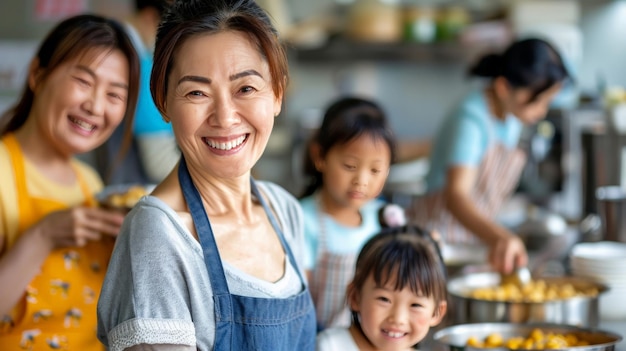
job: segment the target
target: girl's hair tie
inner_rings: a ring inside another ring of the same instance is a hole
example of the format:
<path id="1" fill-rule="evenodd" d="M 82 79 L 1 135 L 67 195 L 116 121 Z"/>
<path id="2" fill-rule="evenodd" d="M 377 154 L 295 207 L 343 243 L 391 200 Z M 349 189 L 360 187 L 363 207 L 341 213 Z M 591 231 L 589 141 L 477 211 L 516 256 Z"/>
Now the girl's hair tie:
<path id="1" fill-rule="evenodd" d="M 407 221 L 405 212 L 403 208 L 396 204 L 388 204 L 379 209 L 379 219 L 380 223 L 383 228 L 387 228 L 400 227 L 406 225 Z"/>

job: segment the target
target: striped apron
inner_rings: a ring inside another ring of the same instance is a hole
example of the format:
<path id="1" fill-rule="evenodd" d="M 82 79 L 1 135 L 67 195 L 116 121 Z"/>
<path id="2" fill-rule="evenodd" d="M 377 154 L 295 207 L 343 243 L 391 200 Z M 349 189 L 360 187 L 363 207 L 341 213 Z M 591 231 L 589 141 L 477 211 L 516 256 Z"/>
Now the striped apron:
<path id="1" fill-rule="evenodd" d="M 336 254 L 328 250 L 327 239 L 327 233 L 325 221 L 329 220 L 328 215 L 324 214 L 321 209 L 318 201 L 318 218 L 320 230 L 319 231 L 318 251 L 316 265 L 312 272 L 312 276 L 310 284 L 310 288 L 317 315 L 318 330 L 321 330 L 332 327 L 341 327 L 346 328 L 350 326 L 351 322 L 351 316 L 346 299 L 346 288 L 353 278 L 357 257 L 357 253 L 351 254 Z"/>
<path id="2" fill-rule="evenodd" d="M 495 216 L 505 200 L 509 198 L 517 185 L 526 161 L 526 153 L 518 148 L 508 148 L 500 143 L 492 142 L 478 168 L 477 180 L 471 195 L 475 205 L 483 214 L 490 218 Z M 427 194 L 414 200 L 407 211 L 408 218 L 410 222 L 431 230 L 436 230 L 440 232 L 447 244 L 481 244 L 480 240 L 461 224 L 455 218 L 446 208 L 445 196 L 442 190 Z"/>

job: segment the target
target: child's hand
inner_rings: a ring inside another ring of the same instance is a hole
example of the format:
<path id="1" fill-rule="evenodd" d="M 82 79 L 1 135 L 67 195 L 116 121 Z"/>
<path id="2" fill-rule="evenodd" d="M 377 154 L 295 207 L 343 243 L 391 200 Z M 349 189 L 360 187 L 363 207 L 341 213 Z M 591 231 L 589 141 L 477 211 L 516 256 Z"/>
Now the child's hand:
<path id="1" fill-rule="evenodd" d="M 102 235 L 106 235 L 117 236 L 125 215 L 116 212 L 99 208 L 83 207 L 75 207 L 70 209 L 51 213 L 41 220 L 37 225 L 37 230 L 40 230 L 44 238 L 48 239 L 52 248 L 75 246 L 81 247 L 86 245 L 89 240 L 100 240 Z"/>

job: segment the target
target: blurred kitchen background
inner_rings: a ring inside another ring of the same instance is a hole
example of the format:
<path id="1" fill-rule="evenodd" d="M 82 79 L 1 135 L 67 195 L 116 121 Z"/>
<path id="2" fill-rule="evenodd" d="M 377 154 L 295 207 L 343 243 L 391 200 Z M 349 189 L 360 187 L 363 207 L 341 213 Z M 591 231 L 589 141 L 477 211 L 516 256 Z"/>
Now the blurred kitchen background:
<path id="1" fill-rule="evenodd" d="M 530 157 L 515 196 L 502 210 L 499 219 L 524 237 L 537 273 L 564 274 L 571 247 L 578 242 L 608 239 L 626 242 L 626 120 L 626 0 L 258 0 L 272 16 L 288 48 L 291 80 L 284 104 L 266 152 L 254 170 L 256 177 L 277 182 L 298 196 L 304 185 L 301 170 L 306 141 L 321 122 L 322 112 L 330 101 L 344 94 L 355 94 L 373 98 L 384 106 L 399 140 L 429 139 L 433 136 L 447 111 L 474 86 L 465 76 L 466 69 L 478 56 L 504 47 L 516 37 L 539 36 L 552 42 L 561 52 L 575 79 L 574 84 L 564 89 L 554 103 L 546 119 L 524 131 L 523 144 Z M 4 110 L 14 102 L 37 44 L 53 25 L 66 16 L 84 12 L 93 12 L 123 19 L 131 12 L 131 0 L 0 0 L 0 110 Z M 422 180 L 429 166 L 425 158 L 393 166 L 383 195 L 403 206 L 424 191 Z M 614 324 L 603 320 L 599 325 L 622 333 L 626 327 L 626 314 L 620 314 Z M 604 299 L 600 308 L 604 319 L 608 318 L 615 300 Z M 459 269 L 477 260 L 473 251 L 465 262 L 462 253 L 453 253 L 460 263 Z M 614 186 L 604 189 L 598 202 L 595 190 L 605 186 Z M 622 300 L 626 285 L 615 297 Z M 626 346 L 623 342 L 617 349 L 623 351 Z"/>
<path id="2" fill-rule="evenodd" d="M 620 136 L 626 125 L 626 115 L 620 103 L 626 98 L 622 88 L 626 85 L 626 0 L 269 0 L 260 0 L 260 4 L 270 12 L 289 49 L 292 79 L 283 110 L 265 154 L 255 170 L 257 177 L 276 181 L 297 195 L 302 189 L 301 164 L 305 142 L 321 120 L 321 112 L 331 100 L 343 94 L 356 94 L 375 98 L 386 110 L 399 139 L 428 139 L 434 134 L 444 115 L 474 84 L 465 78 L 465 70 L 479 55 L 505 47 L 513 38 L 533 35 L 548 39 L 561 51 L 575 78 L 575 85 L 563 90 L 545 121 L 527 130 L 523 141 L 531 158 L 517 191 L 527 200 L 555 211 L 570 221 L 580 221 L 588 214 L 596 211 L 595 190 L 600 185 L 621 185 L 626 182 L 625 139 Z M 0 111 L 13 103 L 37 43 L 59 19 L 75 13 L 94 12 L 122 19 L 132 10 L 130 0 L 2 0 L 0 4 Z M 421 180 L 429 166 L 425 159 L 394 166 L 384 194 L 400 203 L 423 191 Z"/>

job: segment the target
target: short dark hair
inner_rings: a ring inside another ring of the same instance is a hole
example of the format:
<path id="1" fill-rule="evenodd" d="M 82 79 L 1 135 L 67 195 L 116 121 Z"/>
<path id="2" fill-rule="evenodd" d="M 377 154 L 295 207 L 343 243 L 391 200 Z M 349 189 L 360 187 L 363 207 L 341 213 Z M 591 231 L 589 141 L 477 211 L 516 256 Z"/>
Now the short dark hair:
<path id="1" fill-rule="evenodd" d="M 440 317 L 441 310 L 437 307 L 441 302 L 447 302 L 447 274 L 443 259 L 437 242 L 431 237 L 430 233 L 414 225 L 407 225 L 400 227 L 386 228 L 366 242 L 358 255 L 354 277 L 348 288 L 347 298 L 361 291 L 367 279 L 371 276 L 377 286 L 383 287 L 391 281 L 395 282 L 394 290 L 401 290 L 407 287 L 414 293 L 433 298 L 436 303 L 434 315 Z M 352 323 L 362 332 L 359 316 L 357 312 L 352 311 Z"/>
<path id="2" fill-rule="evenodd" d="M 288 67 L 286 53 L 279 39 L 278 34 L 266 12 L 254 0 L 177 0 L 167 11 L 158 29 L 154 55 L 154 63 L 151 77 L 150 86 L 153 99 L 158 109 L 165 114 L 165 104 L 169 75 L 174 63 L 175 52 L 190 38 L 199 35 L 213 34 L 229 31 L 234 31 L 246 34 L 258 47 L 259 52 L 268 62 L 274 94 L 277 98 L 284 93 L 288 79 Z"/>
<path id="3" fill-rule="evenodd" d="M 570 77 L 561 57 L 556 49 L 543 39 L 529 38 L 512 43 L 502 54 L 490 54 L 483 57 L 469 70 L 468 75 L 489 78 L 504 77 L 513 88 L 527 88 L 532 91 L 531 102 L 539 95 L 555 85 L 564 81 Z"/>
<path id="4" fill-rule="evenodd" d="M 171 1 L 165 0 L 135 0 L 135 10 L 138 12 L 146 8 L 153 8 L 157 10 L 160 16 L 163 16 Z"/>
<path id="5" fill-rule="evenodd" d="M 414 225 L 404 225 L 406 226 L 386 228 L 368 240 L 361 250 L 357 259 L 353 284 L 358 291 L 363 286 L 368 277 L 372 274 L 375 284 L 383 286 L 391 280 L 395 280 L 395 289 L 401 290 L 408 286 L 415 294 L 423 294 L 428 297 L 432 297 L 437 301 L 443 301 L 447 300 L 446 269 L 437 242 L 431 237 L 430 233 Z"/>

